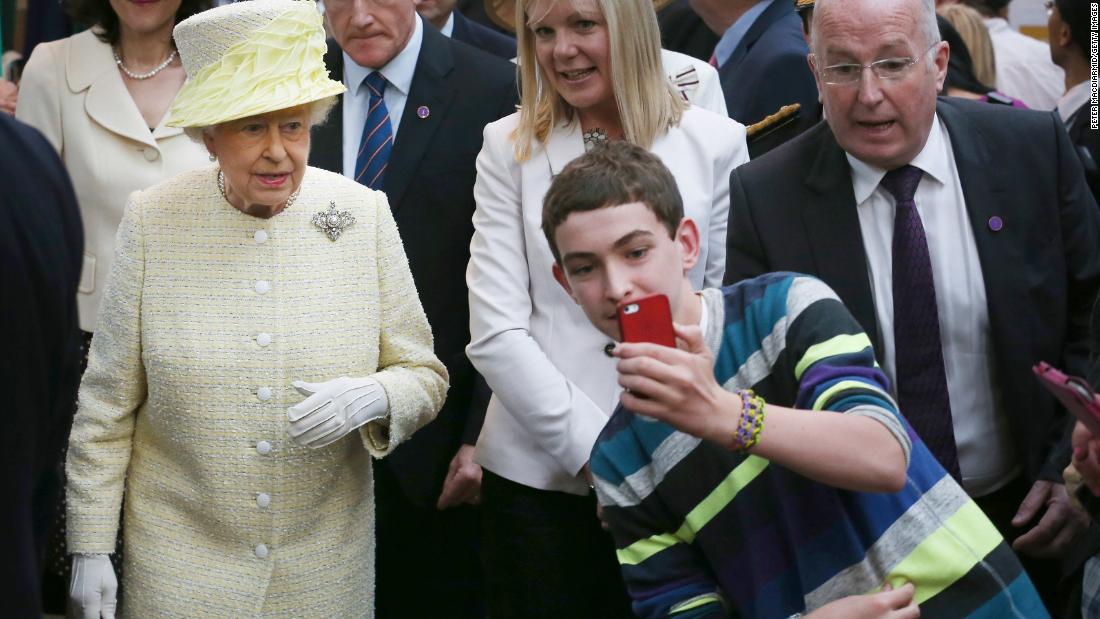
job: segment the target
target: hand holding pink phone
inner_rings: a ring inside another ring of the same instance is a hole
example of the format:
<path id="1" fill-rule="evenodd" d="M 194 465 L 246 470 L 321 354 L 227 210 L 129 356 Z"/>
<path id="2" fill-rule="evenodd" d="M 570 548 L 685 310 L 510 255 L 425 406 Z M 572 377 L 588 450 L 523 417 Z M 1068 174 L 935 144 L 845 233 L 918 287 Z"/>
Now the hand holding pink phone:
<path id="1" fill-rule="evenodd" d="M 1085 380 L 1075 376 L 1067 375 L 1056 368 L 1044 362 L 1040 362 L 1032 368 L 1035 373 L 1043 383 L 1072 414 L 1085 425 L 1094 436 L 1100 437 L 1100 399 Z"/>

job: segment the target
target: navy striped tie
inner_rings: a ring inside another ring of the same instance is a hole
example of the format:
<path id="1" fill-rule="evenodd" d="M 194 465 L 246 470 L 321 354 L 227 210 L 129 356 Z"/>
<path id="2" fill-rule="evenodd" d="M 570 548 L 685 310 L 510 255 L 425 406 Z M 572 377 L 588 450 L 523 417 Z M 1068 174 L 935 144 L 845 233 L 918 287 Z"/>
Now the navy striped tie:
<path id="1" fill-rule="evenodd" d="M 381 190 L 393 140 L 392 129 L 387 108 L 384 101 L 383 96 L 387 82 L 380 72 L 374 71 L 364 81 L 370 92 L 368 115 L 364 127 L 356 160 L 356 181 L 372 189 Z"/>

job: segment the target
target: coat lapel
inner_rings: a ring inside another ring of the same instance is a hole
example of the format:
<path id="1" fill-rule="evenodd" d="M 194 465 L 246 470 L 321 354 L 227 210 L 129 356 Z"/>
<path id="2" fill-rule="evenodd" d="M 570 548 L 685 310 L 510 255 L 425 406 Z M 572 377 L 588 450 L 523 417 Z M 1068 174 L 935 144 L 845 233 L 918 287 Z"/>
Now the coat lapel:
<path id="1" fill-rule="evenodd" d="M 865 253 L 852 183 L 850 167 L 844 152 L 837 143 L 827 123 L 821 123 L 810 131 L 817 143 L 816 155 L 805 181 L 812 196 L 802 210 L 802 218 L 817 274 L 832 287 L 872 339 L 877 350 L 882 350 L 881 335 L 878 328 Z"/>
<path id="2" fill-rule="evenodd" d="M 770 27 L 776 21 L 792 10 L 793 4 L 786 0 L 772 0 L 771 5 L 761 13 L 743 37 L 722 67 L 736 67 L 756 42 Z"/>
<path id="3" fill-rule="evenodd" d="M 455 66 L 448 39 L 426 23 L 423 30 L 423 40 L 415 71 L 386 173 L 384 188 L 393 210 L 400 208 L 403 196 L 434 134 L 440 125 L 457 93 L 457 87 L 447 78 Z"/>
<path id="4" fill-rule="evenodd" d="M 550 178 L 556 177 L 568 163 L 584 154 L 584 146 L 581 128 L 579 122 L 574 121 L 566 125 L 559 126 L 556 130 L 551 131 L 544 148 L 544 152 L 549 168 Z"/>
<path id="5" fill-rule="evenodd" d="M 86 89 L 85 109 L 89 117 L 108 130 L 129 139 L 156 148 L 156 142 L 124 84 L 116 66 L 110 47 L 97 39 L 92 31 L 86 31 L 73 37 L 66 65 L 66 78 L 70 89 L 75 93 Z M 178 129 L 164 128 L 161 135 L 170 130 L 174 133 L 180 133 Z"/>
<path id="6" fill-rule="evenodd" d="M 948 132 L 982 271 L 991 327 L 996 332 L 1001 324 L 997 317 L 997 309 L 1017 307 L 1020 303 L 1012 299 L 1011 293 L 1019 288 L 1014 279 L 1026 271 L 1022 268 L 1020 250 L 1010 242 L 1012 235 L 1001 233 L 1001 226 L 1021 225 L 1022 221 L 1014 221 L 1011 213 L 1003 209 L 1010 203 L 1005 182 L 989 150 L 988 141 L 976 127 L 966 119 L 965 112 L 949 101 L 941 98 L 937 105 L 937 111 Z M 993 341 L 998 342 L 1012 340 L 996 336 Z"/>

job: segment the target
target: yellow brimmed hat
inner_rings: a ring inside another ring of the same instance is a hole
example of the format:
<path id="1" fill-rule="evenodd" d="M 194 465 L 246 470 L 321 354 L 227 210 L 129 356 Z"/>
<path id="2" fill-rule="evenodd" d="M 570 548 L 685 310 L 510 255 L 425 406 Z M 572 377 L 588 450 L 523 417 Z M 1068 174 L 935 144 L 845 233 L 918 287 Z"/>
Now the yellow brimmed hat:
<path id="1" fill-rule="evenodd" d="M 205 127 L 232 120 L 293 107 L 343 93 L 346 89 L 342 83 L 329 79 L 323 58 L 327 48 L 321 16 L 314 0 L 251 0 L 226 5 L 199 13 L 177 24 L 173 34 L 188 79 L 172 104 L 168 125 L 179 127 Z"/>

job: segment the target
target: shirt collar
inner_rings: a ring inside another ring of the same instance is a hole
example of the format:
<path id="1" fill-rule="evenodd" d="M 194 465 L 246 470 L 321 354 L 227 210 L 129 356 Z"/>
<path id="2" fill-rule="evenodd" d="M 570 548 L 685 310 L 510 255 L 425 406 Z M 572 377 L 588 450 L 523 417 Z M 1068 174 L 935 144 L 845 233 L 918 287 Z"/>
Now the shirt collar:
<path id="1" fill-rule="evenodd" d="M 715 48 L 714 55 L 719 67 L 723 66 L 729 59 L 758 17 L 771 5 L 774 0 L 762 0 L 743 13 L 724 33 Z"/>
<path id="2" fill-rule="evenodd" d="M 948 145 L 944 138 L 941 124 L 937 114 L 934 118 L 925 146 L 910 163 L 941 184 L 945 183 L 950 178 L 949 159 L 947 150 Z M 852 170 L 853 188 L 856 205 L 864 203 L 872 194 L 888 171 L 868 164 L 847 153 L 846 157 Z"/>
<path id="3" fill-rule="evenodd" d="M 455 21 L 455 14 L 453 10 L 452 10 L 448 17 L 447 21 L 440 30 L 443 35 L 449 38 L 451 38 L 453 34 L 454 25 Z"/>
<path id="4" fill-rule="evenodd" d="M 395 88 L 407 97 L 412 82 L 423 38 L 423 26 L 418 15 L 415 20 L 414 30 L 406 46 L 388 63 L 379 70 L 388 82 L 387 88 Z M 376 70 L 360 66 L 344 51 L 345 71 L 345 79 L 351 93 L 358 92 L 359 88 L 368 75 Z"/>
<path id="5" fill-rule="evenodd" d="M 1059 114 L 1063 122 L 1068 122 L 1069 118 L 1083 106 L 1091 98 L 1090 83 L 1088 79 L 1069 89 L 1058 101 L 1057 107 Z"/>

